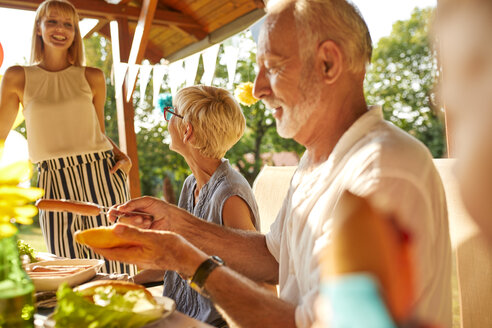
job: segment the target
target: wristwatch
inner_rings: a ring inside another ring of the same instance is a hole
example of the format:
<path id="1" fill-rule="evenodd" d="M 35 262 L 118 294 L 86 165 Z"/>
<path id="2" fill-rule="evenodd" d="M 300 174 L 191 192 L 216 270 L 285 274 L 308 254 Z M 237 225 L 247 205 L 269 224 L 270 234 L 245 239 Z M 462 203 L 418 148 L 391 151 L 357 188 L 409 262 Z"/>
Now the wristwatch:
<path id="1" fill-rule="evenodd" d="M 224 265 L 225 263 L 219 256 L 213 255 L 199 265 L 192 278 L 188 279 L 189 285 L 195 290 L 201 294 L 208 297 L 208 294 L 205 292 L 204 287 L 206 280 L 212 271 L 218 267 Z"/>

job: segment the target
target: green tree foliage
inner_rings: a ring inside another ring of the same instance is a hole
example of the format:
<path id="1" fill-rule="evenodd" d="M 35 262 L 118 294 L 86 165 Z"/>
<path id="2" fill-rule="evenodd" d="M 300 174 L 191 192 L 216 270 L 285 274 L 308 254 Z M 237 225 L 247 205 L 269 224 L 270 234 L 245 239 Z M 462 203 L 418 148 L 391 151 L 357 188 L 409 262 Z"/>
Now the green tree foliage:
<path id="1" fill-rule="evenodd" d="M 444 131 L 441 112 L 434 102 L 433 86 L 436 78 L 436 62 L 429 46 L 429 24 L 433 12 L 432 8 L 422 9 L 415 8 L 409 20 L 396 22 L 389 36 L 380 39 L 373 53 L 372 64 L 365 81 L 366 97 L 369 104 L 383 104 L 384 117 L 420 140 L 429 148 L 433 156 L 437 158 L 441 157 L 446 153 Z"/>

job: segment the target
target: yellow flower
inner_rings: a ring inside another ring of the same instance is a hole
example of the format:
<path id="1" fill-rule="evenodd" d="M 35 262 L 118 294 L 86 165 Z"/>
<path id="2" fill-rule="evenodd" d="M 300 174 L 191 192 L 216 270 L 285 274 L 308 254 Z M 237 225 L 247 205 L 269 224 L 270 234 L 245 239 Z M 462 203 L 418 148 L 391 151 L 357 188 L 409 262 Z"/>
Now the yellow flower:
<path id="1" fill-rule="evenodd" d="M 250 106 L 254 104 L 259 100 L 253 96 L 253 83 L 251 82 L 246 82 L 238 85 L 235 90 L 234 93 L 235 98 L 237 99 L 239 103 L 246 106 Z"/>
<path id="2" fill-rule="evenodd" d="M 14 221 L 21 224 L 32 224 L 32 217 L 38 213 L 37 207 L 30 203 L 42 197 L 44 193 L 43 189 L 33 187 L 29 188 L 23 188 L 18 186 L 20 182 L 30 179 L 32 172 L 32 164 L 28 161 L 20 161 L 0 168 L 0 238 L 8 237 L 14 234 L 18 229 L 11 223 Z M 4 142 L 0 142 L 0 159 L 3 152 Z"/>

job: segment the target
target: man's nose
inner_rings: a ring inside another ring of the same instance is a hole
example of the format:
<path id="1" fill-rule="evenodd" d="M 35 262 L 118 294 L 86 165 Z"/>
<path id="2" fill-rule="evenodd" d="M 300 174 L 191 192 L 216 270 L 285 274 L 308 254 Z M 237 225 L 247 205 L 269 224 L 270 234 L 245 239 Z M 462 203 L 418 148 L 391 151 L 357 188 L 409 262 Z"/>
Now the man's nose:
<path id="1" fill-rule="evenodd" d="M 265 75 L 265 70 L 261 68 L 260 68 L 255 80 L 253 91 L 253 95 L 258 99 L 262 99 L 263 97 L 268 96 L 272 93 L 271 92 L 269 81 Z"/>

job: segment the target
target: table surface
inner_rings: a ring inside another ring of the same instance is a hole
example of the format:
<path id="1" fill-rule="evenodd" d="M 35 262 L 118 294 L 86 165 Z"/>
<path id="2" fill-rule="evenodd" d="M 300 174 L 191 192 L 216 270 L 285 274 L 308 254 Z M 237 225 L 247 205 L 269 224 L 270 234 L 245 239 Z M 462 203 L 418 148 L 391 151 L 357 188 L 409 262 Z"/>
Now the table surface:
<path id="1" fill-rule="evenodd" d="M 160 328 L 170 328 L 168 327 L 177 328 L 211 328 L 212 326 L 189 317 L 182 313 L 178 311 L 174 311 L 173 313 L 164 320 L 157 326 Z M 36 314 L 35 317 L 35 328 L 41 328 L 45 327 L 44 323 L 47 317 L 46 315 Z"/>

